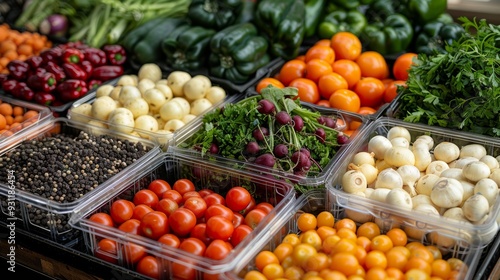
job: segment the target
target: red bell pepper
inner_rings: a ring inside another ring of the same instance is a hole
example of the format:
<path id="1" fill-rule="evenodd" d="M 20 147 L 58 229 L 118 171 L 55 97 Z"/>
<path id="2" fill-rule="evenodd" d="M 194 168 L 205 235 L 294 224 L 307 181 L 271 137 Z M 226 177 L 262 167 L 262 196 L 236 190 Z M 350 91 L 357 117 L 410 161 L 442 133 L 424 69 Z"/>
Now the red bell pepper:
<path id="1" fill-rule="evenodd" d="M 18 82 L 14 89 L 11 92 L 12 96 L 16 98 L 21 99 L 29 98 L 30 94 L 30 92 L 32 92 L 31 88 L 24 82 Z"/>
<path id="2" fill-rule="evenodd" d="M 49 72 L 46 72 L 42 73 L 37 73 L 33 75 L 32 75 L 28 78 L 27 83 L 29 87 L 36 91 L 49 92 L 50 92 L 56 88 L 56 84 L 57 84 L 56 80 L 55 75 Z"/>
<path id="3" fill-rule="evenodd" d="M 0 75 L 0 84 L 3 84 L 3 82 L 8 80 L 9 78 L 8 74 L 3 73 L 1 74 Z"/>
<path id="4" fill-rule="evenodd" d="M 70 79 L 65 81 L 57 86 L 57 91 L 61 100 L 66 101 L 70 101 L 75 100 L 83 96 L 88 92 L 88 88 L 86 82 L 82 80 L 74 79 Z"/>
<path id="5" fill-rule="evenodd" d="M 9 79 L 3 82 L 2 83 L 2 88 L 6 94 L 12 94 L 12 92 L 16 87 L 18 85 L 19 81 L 13 79 Z"/>
<path id="6" fill-rule="evenodd" d="M 17 60 L 12 60 L 8 63 L 6 67 L 8 70 L 11 77 L 19 81 L 25 80 L 27 77 L 29 69 L 30 69 L 28 63 L 15 59 Z"/>
<path id="7" fill-rule="evenodd" d="M 103 66 L 95 67 L 92 73 L 91 78 L 103 81 L 107 81 L 118 77 L 122 75 L 123 75 L 123 68 L 122 66 L 114 65 L 105 65 Z"/>
<path id="8" fill-rule="evenodd" d="M 79 65 L 75 64 L 66 63 L 62 66 L 64 70 L 64 71 L 68 78 L 73 79 L 83 80 L 83 81 L 87 80 L 88 76 L 87 74 Z"/>
<path id="9" fill-rule="evenodd" d="M 62 59 L 64 63 L 73 64 L 77 64 L 84 60 L 84 55 L 79 49 L 71 48 L 65 48 L 62 55 Z"/>
<path id="10" fill-rule="evenodd" d="M 36 92 L 34 95 L 33 100 L 37 103 L 43 105 L 49 106 L 53 104 L 56 100 L 54 94 L 45 92 Z"/>
<path id="11" fill-rule="evenodd" d="M 82 50 L 82 51 L 84 55 L 84 59 L 91 62 L 94 67 L 105 65 L 107 61 L 106 57 L 106 53 L 103 50 L 95 48 L 87 48 Z"/>
<path id="12" fill-rule="evenodd" d="M 80 66 L 86 73 L 88 78 L 89 77 L 92 75 L 93 68 L 94 68 L 91 62 L 84 60 L 80 63 L 79 67 Z"/>
<path id="13" fill-rule="evenodd" d="M 35 93 L 30 87 L 26 86 L 26 87 L 21 88 L 18 93 L 20 96 L 20 98 L 26 101 L 30 101 L 33 100 Z"/>
<path id="14" fill-rule="evenodd" d="M 24 61 L 33 69 L 38 68 L 42 65 L 43 61 L 43 58 L 40 56 L 32 56 L 28 58 Z"/>
<path id="15" fill-rule="evenodd" d="M 106 57 L 109 64 L 114 65 L 122 65 L 126 62 L 126 58 L 127 58 L 125 49 L 120 45 L 106 45 L 101 49 L 106 53 Z"/>
<path id="16" fill-rule="evenodd" d="M 66 79 L 66 74 L 63 68 L 54 62 L 53 61 L 49 61 L 44 67 L 47 71 L 55 75 L 56 80 L 58 83 Z"/>
<path id="17" fill-rule="evenodd" d="M 96 90 L 102 83 L 102 81 L 93 79 L 88 82 L 88 91 Z"/>
<path id="18" fill-rule="evenodd" d="M 54 62 L 57 64 L 58 64 L 62 61 L 61 59 L 63 52 L 63 48 L 58 46 L 42 51 L 40 54 L 43 60 L 42 64 L 46 64 L 50 61 Z"/>

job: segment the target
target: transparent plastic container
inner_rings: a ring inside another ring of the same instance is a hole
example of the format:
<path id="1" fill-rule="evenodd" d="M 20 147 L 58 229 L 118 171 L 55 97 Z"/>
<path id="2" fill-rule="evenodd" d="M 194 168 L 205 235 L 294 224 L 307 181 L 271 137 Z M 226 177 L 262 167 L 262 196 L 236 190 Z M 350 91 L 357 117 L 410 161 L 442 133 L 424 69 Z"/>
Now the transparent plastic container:
<path id="1" fill-rule="evenodd" d="M 74 109 L 84 104 L 93 104 L 96 99 L 96 90 L 73 103 L 67 114 L 67 118 L 86 123 L 92 120 L 92 123 L 97 124 L 110 129 L 111 122 L 102 120 L 76 112 Z M 130 130 L 132 130 L 144 139 L 149 139 L 158 143 L 163 150 L 166 150 L 169 146 L 173 144 L 173 140 L 178 134 L 182 134 L 185 130 L 186 125 L 180 128 L 175 130 L 172 135 L 149 131 L 130 127 Z M 213 105 L 212 107 L 205 111 L 205 113 L 211 109 L 224 106 L 224 104 L 234 102 L 240 98 L 241 98 L 241 94 L 236 94 L 223 87 L 226 92 L 226 98 L 223 100 Z M 120 78 L 116 78 L 113 82 L 108 84 L 116 86 Z M 112 126 L 120 128 L 127 127 L 124 125 L 113 125 Z M 218 82 L 212 81 L 212 85 L 218 85 Z M 202 113 L 196 117 L 200 117 L 204 114 Z"/>
<path id="2" fill-rule="evenodd" d="M 199 158 L 168 152 L 160 155 L 148 163 L 147 167 L 128 174 L 127 180 L 119 184 L 115 184 L 108 192 L 96 200 L 89 201 L 76 210 L 70 221 L 75 228 L 81 229 L 84 233 L 84 238 L 87 249 L 90 254 L 97 252 L 103 252 L 98 245 L 98 241 L 105 237 L 117 243 L 117 252 L 121 252 L 124 246 L 133 242 L 144 247 L 148 254 L 156 258 L 160 265 L 160 279 L 174 279 L 175 266 L 192 268 L 192 279 L 203 279 L 209 274 L 213 276 L 232 269 L 244 254 L 253 248 L 255 243 L 265 238 L 274 227 L 275 221 L 281 217 L 286 209 L 295 201 L 295 192 L 293 186 L 281 180 L 260 176 L 244 170 L 233 169 L 225 164 L 206 161 Z M 269 202 L 275 207 L 244 240 L 233 249 L 227 257 L 221 260 L 215 260 L 189 253 L 180 249 L 165 245 L 155 240 L 142 236 L 126 233 L 118 229 L 92 222 L 89 218 L 92 214 L 103 211 L 109 213 L 110 206 L 116 200 L 122 198 L 132 200 L 135 193 L 140 190 L 147 188 L 150 182 L 156 179 L 166 180 L 172 186 L 175 181 L 182 178 L 190 179 L 195 185 L 197 190 L 207 188 L 224 196 L 228 190 L 235 186 L 241 186 L 253 188 L 256 202 Z M 112 261 L 116 264 L 134 271 L 134 265 L 129 263 L 125 254 L 119 253 L 115 255 L 108 254 Z"/>
<path id="3" fill-rule="evenodd" d="M 76 138 L 82 131 L 95 135 L 104 135 L 103 139 L 128 140 L 132 145 L 140 141 L 144 150 L 143 155 L 132 161 L 132 163 L 124 166 L 120 165 L 109 178 L 99 179 L 86 171 L 86 178 L 91 178 L 96 182 L 100 182 L 96 188 L 80 191 L 80 197 L 68 200 L 56 200 L 55 195 L 53 199 L 37 194 L 31 190 L 21 190 L 16 184 L 26 180 L 26 186 L 33 187 L 35 179 L 31 174 L 20 174 L 15 168 L 3 170 L 7 179 L 0 182 L 0 222 L 7 224 L 15 222 L 16 226 L 48 239 L 65 244 L 76 244 L 81 238 L 81 232 L 69 226 L 68 222 L 76 207 L 86 202 L 90 202 L 108 192 L 111 184 L 119 184 L 125 179 L 127 174 L 141 168 L 161 151 L 157 144 L 150 141 L 112 131 L 98 127 L 94 127 L 81 123 L 75 122 L 66 118 L 57 118 L 51 120 L 44 125 L 31 130 L 18 144 L 0 154 L 3 156 L 18 152 L 17 147 L 23 143 L 29 143 L 33 140 L 42 140 L 59 133 Z M 56 187 L 56 172 L 46 176 L 50 179 L 42 181 L 44 187 Z M 83 164 L 94 164 L 83 155 L 86 151 L 80 151 Z M 65 195 L 73 191 L 68 188 L 60 188 L 61 185 L 57 184 L 58 191 L 66 191 Z M 67 170 L 76 170 L 75 168 L 61 167 L 61 173 Z M 67 186 L 74 186 L 73 183 L 68 182 Z M 103 161 L 95 161 L 96 165 Z M 21 155 L 12 155 L 17 158 Z M 46 175 L 51 173 L 48 169 Z M 47 168 L 51 168 L 48 164 Z"/>
<path id="4" fill-rule="evenodd" d="M 261 240 L 254 245 L 252 250 L 248 254 L 242 255 L 238 261 L 238 265 L 231 270 L 223 274 L 221 279 L 244 279 L 245 274 L 251 270 L 256 270 L 255 258 L 260 251 L 265 250 L 273 251 L 282 241 L 285 236 L 291 233 L 300 234 L 297 224 L 298 217 L 303 213 L 311 213 L 316 215 L 323 211 L 330 211 L 334 216 L 336 221 L 346 217 L 346 211 L 350 209 L 342 206 L 338 203 L 339 197 L 328 188 L 322 189 L 310 190 L 299 197 L 296 202 L 285 215 L 282 215 L 278 221 L 276 221 L 273 231 L 269 232 L 266 239 Z M 409 239 L 408 242 L 415 241 L 421 242 L 425 245 L 432 245 L 436 246 L 443 251 L 443 259 L 447 259 L 453 257 L 462 260 L 466 266 L 461 269 L 459 273 L 459 279 L 472 279 L 478 265 L 479 257 L 481 250 L 462 240 L 456 239 L 457 243 L 453 248 L 443 248 L 426 238 L 419 239 Z M 398 226 L 390 217 L 377 217 L 379 220 L 379 226 L 382 234 L 387 232 L 391 229 Z M 362 225 L 358 222 L 357 226 Z"/>
<path id="5" fill-rule="evenodd" d="M 0 134 L 0 155 L 3 150 L 7 149 L 11 146 L 23 140 L 24 135 L 31 130 L 44 125 L 48 121 L 53 118 L 52 113 L 49 108 L 39 105 L 23 101 L 10 98 L 6 96 L 0 95 L 0 99 L 1 103 L 7 103 L 12 105 L 13 107 L 18 106 L 22 108 L 24 113 L 31 110 L 38 112 L 38 114 L 22 122 L 21 126 L 15 127 L 1 133 Z"/>
<path id="6" fill-rule="evenodd" d="M 360 127 L 351 134 L 350 140 L 347 143 L 342 145 L 330 159 L 329 163 L 319 172 L 310 172 L 305 176 L 299 176 L 289 172 L 282 171 L 275 169 L 266 169 L 265 172 L 270 172 L 278 177 L 291 179 L 289 181 L 296 183 L 298 187 L 303 186 L 307 186 L 307 188 L 324 186 L 325 179 L 330 169 L 334 168 L 335 163 L 342 152 L 347 147 L 358 137 L 357 133 L 371 121 L 361 115 L 345 111 L 333 110 L 318 106 L 312 108 L 309 104 L 303 103 L 302 107 L 310 110 L 319 112 L 323 116 L 331 117 L 338 120 L 336 129 L 341 132 L 349 129 L 347 124 L 353 122 L 358 122 Z M 203 128 L 203 120 L 199 117 L 188 124 L 185 131 L 175 137 L 175 144 L 168 149 L 174 149 L 178 152 L 196 155 L 201 154 L 199 151 L 192 149 L 183 147 L 183 143 L 189 140 L 190 137 L 199 130 Z M 222 161 L 230 162 L 234 166 L 245 166 L 245 168 L 252 168 L 256 173 L 263 169 L 261 167 L 252 163 L 207 153 L 204 157 Z M 247 93 L 246 97 L 252 96 Z M 236 102 L 242 100 L 236 100 Z"/>
<path id="7" fill-rule="evenodd" d="M 497 218 L 500 211 L 500 199 L 497 198 L 494 204 L 490 206 L 490 210 L 485 220 L 481 223 L 464 222 L 439 215 L 433 215 L 426 212 L 419 212 L 415 210 L 408 210 L 369 198 L 347 193 L 342 190 L 342 178 L 356 153 L 362 151 L 367 151 L 367 145 L 371 138 L 377 135 L 387 136 L 388 131 L 393 127 L 397 126 L 405 128 L 410 132 L 413 142 L 419 135 L 429 135 L 434 141 L 434 147 L 439 143 L 446 141 L 456 144 L 459 148 L 469 144 L 479 144 L 485 147 L 487 155 L 498 156 L 500 152 L 500 139 L 487 137 L 469 133 L 453 131 L 447 129 L 418 124 L 407 123 L 396 119 L 382 117 L 368 125 L 359 133 L 358 137 L 342 155 L 336 167 L 328 176 L 326 180 L 326 186 L 331 188 L 337 197 L 337 203 L 344 208 L 357 209 L 357 211 L 352 213 L 354 217 L 361 217 L 368 215 L 375 217 L 389 218 L 400 223 L 402 227 L 408 229 L 408 234 L 421 235 L 433 237 L 441 237 L 443 243 L 453 244 L 452 240 L 461 240 L 477 247 L 484 247 L 492 241 L 498 231 Z M 441 214 L 447 209 L 441 209 Z"/>

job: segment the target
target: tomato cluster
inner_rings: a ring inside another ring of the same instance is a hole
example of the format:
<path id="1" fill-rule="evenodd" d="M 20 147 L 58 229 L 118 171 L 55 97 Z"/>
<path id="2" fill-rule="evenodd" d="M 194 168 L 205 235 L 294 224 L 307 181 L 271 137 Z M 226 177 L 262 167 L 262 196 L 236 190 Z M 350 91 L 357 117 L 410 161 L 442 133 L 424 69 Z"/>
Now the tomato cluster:
<path id="1" fill-rule="evenodd" d="M 113 226 L 125 232 L 150 238 L 168 246 L 174 247 L 199 256 L 215 260 L 222 260 L 248 235 L 252 232 L 267 214 L 275 207 L 267 202 L 257 202 L 247 189 L 238 185 L 230 188 L 224 196 L 209 189 L 196 190 L 195 185 L 188 179 L 183 178 L 175 181 L 173 185 L 162 179 L 157 179 L 151 182 L 148 187 L 135 193 L 132 200 L 120 199 L 113 201 L 108 212 L 99 212 L 91 215 L 90 220 L 108 226 Z M 149 255 L 143 246 L 128 242 L 123 247 L 124 262 L 134 266 L 137 272 L 156 279 L 160 277 L 160 265 L 156 257 Z M 118 246 L 115 240 L 107 238 L 101 238 L 98 243 L 94 256 L 113 263 L 118 263 Z M 192 279 L 196 276 L 196 270 L 181 263 L 172 263 L 171 272 L 175 278 Z"/>
<path id="2" fill-rule="evenodd" d="M 397 85 L 404 85 L 408 75 L 408 70 L 412 63 L 416 53 L 406 53 L 398 57 L 391 70 L 386 60 L 381 54 L 373 51 L 363 51 L 360 39 L 350 32 L 338 32 L 329 39 L 323 39 L 318 41 L 307 50 L 305 54 L 288 61 L 282 66 L 276 76 L 262 79 L 256 86 L 257 92 L 270 84 L 277 87 L 296 87 L 299 92 L 299 97 L 301 101 L 312 103 L 319 105 L 362 114 L 374 114 L 382 104 L 391 102 L 397 96 Z"/>
<path id="3" fill-rule="evenodd" d="M 300 233 L 288 233 L 276 247 L 259 252 L 254 259 L 254 269 L 245 273 L 244 280 L 282 279 L 366 279 L 370 280 L 383 279 L 432 279 L 451 280 L 458 279 L 463 271 L 467 269 L 466 265 L 462 260 L 453 257 L 445 259 L 438 247 L 408 240 L 406 233 L 401 228 L 393 228 L 383 234 L 375 222 L 367 222 L 358 226 L 352 219 L 344 218 L 336 221 L 333 215 L 326 210 L 316 215 L 304 212 L 299 216 L 296 222 Z"/>

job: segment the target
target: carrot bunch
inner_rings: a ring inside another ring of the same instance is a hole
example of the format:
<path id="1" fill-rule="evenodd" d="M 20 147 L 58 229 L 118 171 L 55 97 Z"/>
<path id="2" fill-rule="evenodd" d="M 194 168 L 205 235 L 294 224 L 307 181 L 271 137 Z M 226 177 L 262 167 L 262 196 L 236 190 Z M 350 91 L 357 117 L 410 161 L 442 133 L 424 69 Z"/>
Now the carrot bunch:
<path id="1" fill-rule="evenodd" d="M 26 31 L 22 32 L 12 29 L 5 23 L 0 25 L 0 73 L 8 73 L 6 66 L 10 61 L 16 59 L 25 61 L 24 60 L 34 55 L 38 55 L 42 51 L 52 47 L 52 42 L 44 35 L 34 32 L 28 32 Z"/>

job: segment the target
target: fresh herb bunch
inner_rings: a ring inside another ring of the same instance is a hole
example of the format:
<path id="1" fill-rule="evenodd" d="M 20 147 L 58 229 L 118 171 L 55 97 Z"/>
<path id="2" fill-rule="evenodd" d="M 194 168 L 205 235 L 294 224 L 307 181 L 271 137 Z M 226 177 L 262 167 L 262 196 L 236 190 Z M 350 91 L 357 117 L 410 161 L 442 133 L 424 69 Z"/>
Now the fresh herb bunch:
<path id="1" fill-rule="evenodd" d="M 491 136 L 500 136 L 500 26 L 489 24 L 483 19 L 478 22 L 475 19 L 471 21 L 465 17 L 459 17 L 466 32 L 457 40 L 446 46 L 446 53 L 431 55 L 419 54 L 414 66 L 410 68 L 406 88 L 400 86 L 399 93 L 399 107 L 395 117 L 408 122 L 418 122 L 450 128 Z"/>
<path id="2" fill-rule="evenodd" d="M 259 167 L 272 168 L 279 171 L 300 176 L 310 176 L 319 174 L 335 155 L 343 143 L 347 141 L 346 136 L 336 130 L 336 119 L 331 116 L 325 116 L 318 112 L 302 107 L 298 99 L 294 99 L 298 94 L 297 88 L 289 87 L 281 89 L 269 85 L 260 94 L 246 98 L 236 103 L 231 103 L 222 108 L 217 109 L 204 115 L 201 128 L 178 147 L 199 150 L 203 154 L 216 154 L 225 158 L 234 159 L 248 163 L 252 163 Z"/>

